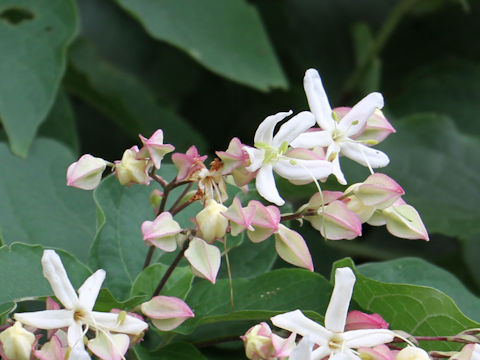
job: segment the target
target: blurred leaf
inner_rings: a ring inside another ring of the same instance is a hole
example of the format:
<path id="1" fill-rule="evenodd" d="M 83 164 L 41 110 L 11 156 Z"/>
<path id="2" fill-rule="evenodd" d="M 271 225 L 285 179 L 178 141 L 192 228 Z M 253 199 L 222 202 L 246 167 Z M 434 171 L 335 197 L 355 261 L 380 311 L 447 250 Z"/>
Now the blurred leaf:
<path id="1" fill-rule="evenodd" d="M 19 243 L 15 243 L 8 246 L 2 246 L 0 249 L 0 269 L 2 276 L 0 279 L 0 304 L 25 300 L 29 300 L 40 297 L 53 296 L 53 292 L 48 281 L 44 278 L 42 269 L 41 260 L 44 248 L 38 245 L 30 245 Z M 63 251 L 56 251 L 60 255 L 70 280 L 77 290 L 91 273 L 91 272 L 73 256 Z"/>
<path id="2" fill-rule="evenodd" d="M 79 151 L 79 141 L 72 107 L 69 99 L 64 91 L 59 91 L 55 102 L 46 120 L 40 127 L 38 133 L 39 136 L 50 138 L 58 141 L 70 148 L 75 155 L 78 155 Z"/>
<path id="3" fill-rule="evenodd" d="M 133 350 L 138 360 L 207 360 L 192 344 L 188 343 L 176 343 L 165 346 L 155 352 L 151 352 L 146 349 L 139 344 L 134 347 Z"/>
<path id="4" fill-rule="evenodd" d="M 141 231 L 141 224 L 147 220 L 153 220 L 154 212 L 148 199 L 155 186 L 133 185 L 129 187 L 120 185 L 114 176 L 110 176 L 102 181 L 99 187 L 93 192 L 100 216 L 97 233 L 90 252 L 90 264 L 92 268 L 104 268 L 110 275 L 106 278 L 105 285 L 118 300 L 123 301 L 129 296 L 131 287 L 142 270 L 148 249 L 145 245 Z M 193 226 L 189 219 L 198 211 L 198 204 L 193 204 L 175 216 L 175 220 L 183 227 Z M 158 173 L 166 179 L 171 180 L 176 173 L 176 168 L 172 165 L 164 164 Z M 162 261 L 170 261 L 176 253 L 166 253 L 157 249 L 153 264 L 161 257 Z M 173 192 L 168 204 L 173 202 L 180 191 Z"/>
<path id="5" fill-rule="evenodd" d="M 452 298 L 463 313 L 473 320 L 480 322 L 480 299 L 472 294 L 457 278 L 447 271 L 439 267 L 429 263 L 419 258 L 403 258 L 390 261 L 374 263 L 368 263 L 357 267 L 357 270 L 363 275 L 373 280 L 391 283 L 399 283 L 432 287 L 441 291 Z"/>
<path id="6" fill-rule="evenodd" d="M 404 199 L 418 210 L 429 232 L 465 238 L 480 231 L 480 189 L 478 185 L 480 181 L 480 163 L 477 156 L 480 152 L 480 140 L 460 133 L 453 122 L 448 117 L 432 114 L 420 114 L 411 116 L 394 123 L 397 133 L 391 136 L 379 146 L 384 151 L 389 155 L 391 163 L 382 171 L 391 176 L 406 190 Z"/>
<path id="7" fill-rule="evenodd" d="M 463 241 L 463 257 L 472 275 L 473 280 L 478 287 L 480 287 L 480 268 L 478 265 L 478 257 L 480 253 L 480 232 L 467 238 L 461 239 L 465 241 Z"/>
<path id="8" fill-rule="evenodd" d="M 173 143 L 178 151 L 184 151 L 194 142 L 200 152 L 205 151 L 206 143 L 201 134 L 169 108 L 159 106 L 148 89 L 134 77 L 124 72 L 100 58 L 95 48 L 85 40 L 75 42 L 71 50 L 70 57 L 70 70 L 66 79 L 66 88 L 71 92 L 80 97 L 115 122 L 134 139 L 138 139 L 137 135 L 141 133 L 148 138 L 156 130 L 160 128 L 164 130 L 166 143 Z"/>
<path id="9" fill-rule="evenodd" d="M 255 8 L 243 0 L 233 0 L 226 2 L 222 0 L 165 0 L 160 2 L 149 0 L 116 0 L 120 5 L 143 25 L 148 33 L 157 39 L 165 41 L 185 51 L 192 57 L 211 71 L 235 81 L 264 91 L 278 87 L 287 88 L 287 83 L 262 24 L 261 20 Z"/>
<path id="10" fill-rule="evenodd" d="M 44 120 L 54 102 L 59 84 L 64 72 L 65 66 L 66 49 L 76 33 L 77 21 L 75 2 L 71 0 L 41 0 L 33 2 L 28 0 L 3 0 L 0 5 L 0 63 L 0 118 L 6 130 L 12 150 L 16 155 L 25 156 L 39 126 Z"/>
<path id="11" fill-rule="evenodd" d="M 474 120 L 480 112 L 480 70 L 480 64 L 468 61 L 455 60 L 448 62 L 444 61 L 418 68 L 402 81 L 400 91 L 397 91 L 396 96 L 388 100 L 388 107 L 396 116 L 404 116 L 419 112 L 430 111 L 447 115 L 453 119 L 462 132 L 475 135 L 480 137 L 480 122 Z"/>
<path id="12" fill-rule="evenodd" d="M 232 312 L 230 301 L 230 285 L 227 279 L 222 279 L 213 284 L 206 281 L 199 281 L 195 283 L 187 297 L 186 301 L 194 312 L 196 316 L 188 320 L 174 331 L 184 334 L 192 332 L 194 328 L 201 324 L 223 321 L 244 320 L 265 320 L 276 314 L 300 308 L 318 320 L 322 318 L 328 303 L 331 291 L 331 285 L 326 279 L 319 275 L 302 269 L 282 269 L 272 271 L 251 279 L 233 279 L 234 312 Z"/>
<path id="13" fill-rule="evenodd" d="M 479 327 L 479 324 L 466 317 L 458 308 L 454 301 L 444 293 L 431 287 L 405 284 L 395 284 L 373 280 L 366 277 L 357 272 L 351 259 L 344 259 L 335 263 L 335 268 L 347 266 L 352 267 L 356 273 L 356 280 L 353 298 L 365 311 L 379 313 L 390 324 L 390 328 L 403 330 L 414 335 L 443 336 L 456 334 L 466 329 Z M 458 345 L 442 343 L 434 343 L 435 350 L 451 350 L 458 349 Z M 432 344 L 425 343 L 421 345 L 427 350 L 431 348 Z"/>
<path id="14" fill-rule="evenodd" d="M 30 156 L 25 160 L 12 155 L 5 143 L 0 143 L 0 199 L 0 226 L 1 236 L 4 243 L 21 242 L 65 249 L 75 255 L 82 261 L 86 261 L 89 247 L 95 233 L 95 208 L 91 192 L 72 188 L 66 186 L 66 171 L 69 164 L 75 161 L 69 149 L 57 142 L 47 139 L 38 139 L 33 143 Z"/>
<path id="15" fill-rule="evenodd" d="M 138 276 L 133 284 L 131 291 L 131 296 L 142 295 L 147 295 L 148 299 L 152 297 L 154 292 L 163 276 L 166 272 L 169 266 L 159 263 L 150 266 L 143 270 Z M 184 299 L 189 291 L 194 277 L 189 267 L 176 267 L 168 279 L 160 294 L 161 295 L 178 297 L 179 298 Z"/>

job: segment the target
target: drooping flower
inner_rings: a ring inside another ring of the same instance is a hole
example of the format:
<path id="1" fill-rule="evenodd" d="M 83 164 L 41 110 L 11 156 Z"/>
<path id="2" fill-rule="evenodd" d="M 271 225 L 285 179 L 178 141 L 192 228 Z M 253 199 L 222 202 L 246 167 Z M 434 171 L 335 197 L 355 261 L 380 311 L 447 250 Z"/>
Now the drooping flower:
<path id="1" fill-rule="evenodd" d="M 200 233 L 200 237 L 208 243 L 212 243 L 215 239 L 219 239 L 224 237 L 228 226 L 228 219 L 221 214 L 228 209 L 223 205 L 218 203 L 212 199 L 206 201 L 204 209 L 199 212 L 196 216 L 196 220 Z"/>
<path id="2" fill-rule="evenodd" d="M 57 299 L 64 305 L 65 309 L 55 310 L 48 310 L 26 313 L 18 313 L 14 315 L 15 319 L 26 325 L 47 330 L 68 327 L 68 344 L 70 352 L 69 360 L 91 359 L 85 349 L 83 337 L 88 328 L 96 331 L 97 337 L 88 341 L 88 347 L 102 359 L 121 358 L 127 349 L 129 339 L 127 334 L 138 335 L 148 328 L 148 324 L 130 315 L 125 315 L 123 318 L 116 314 L 93 311 L 94 304 L 106 275 L 104 270 L 98 270 L 88 278 L 79 289 L 77 294 L 70 281 L 59 256 L 52 250 L 45 250 L 42 257 L 43 274 L 49 282 Z M 109 357 L 100 355 L 107 353 Z"/>
<path id="3" fill-rule="evenodd" d="M 194 314 L 188 305 L 182 300 L 178 298 L 169 296 L 156 296 L 141 305 L 141 310 L 144 315 L 152 319 L 154 326 L 163 331 L 169 331 L 174 329 L 180 325 L 189 318 L 194 316 Z"/>
<path id="4" fill-rule="evenodd" d="M 35 335 L 28 331 L 23 328 L 21 323 L 17 321 L 14 325 L 8 328 L 0 333 L 0 340 L 2 344 L 4 354 L 8 359 L 15 360 L 29 360 L 31 356 L 32 346 L 35 340 Z"/>
<path id="5" fill-rule="evenodd" d="M 185 154 L 181 153 L 174 153 L 172 156 L 172 160 L 178 170 L 177 181 L 187 180 L 196 172 L 206 167 L 203 162 L 207 159 L 207 155 L 202 156 L 198 153 L 198 149 L 194 146 L 191 146 Z"/>
<path id="6" fill-rule="evenodd" d="M 312 148 L 319 146 L 327 148 L 326 158 L 333 163 L 333 173 L 341 184 L 347 183 L 340 167 L 339 156 L 343 155 L 364 166 L 375 168 L 387 166 L 390 160 L 387 155 L 366 145 L 364 140 L 357 140 L 365 129 L 367 121 L 377 110 L 383 107 L 383 96 L 379 93 L 372 93 L 366 96 L 340 119 L 331 107 L 318 72 L 314 69 L 308 69 L 304 78 L 304 87 L 311 112 L 314 114 L 321 131 L 312 131 L 306 132 L 297 137 L 291 144 L 293 147 Z M 378 143 L 375 139 L 372 143 Z"/>
<path id="7" fill-rule="evenodd" d="M 202 239 L 195 237 L 190 241 L 188 249 L 184 253 L 185 257 L 191 265 L 192 272 L 197 276 L 208 280 L 214 284 L 216 280 L 216 277 L 220 267 L 221 261 L 221 254 L 219 249 L 215 246 L 209 244 Z"/>
<path id="8" fill-rule="evenodd" d="M 149 168 L 151 167 L 151 163 L 147 160 L 143 159 L 137 159 L 137 155 L 139 151 L 138 146 L 134 146 L 129 149 L 125 150 L 123 155 L 121 161 L 115 161 L 115 168 L 114 173 L 118 180 L 121 185 L 142 184 L 147 185 L 150 183 L 151 179 L 148 174 Z"/>
<path id="9" fill-rule="evenodd" d="M 182 230 L 179 224 L 174 220 L 169 212 L 164 212 L 159 214 L 154 221 L 144 221 L 141 226 L 142 234 L 145 242 L 159 248 L 167 252 L 171 252 L 175 250 L 177 246 L 176 237 Z"/>
<path id="10" fill-rule="evenodd" d="M 318 360 L 323 358 L 329 356 L 331 360 L 340 359 L 360 360 L 360 357 L 352 350 L 361 347 L 370 347 L 390 342 L 394 339 L 395 335 L 392 331 L 385 329 L 366 329 L 345 331 L 345 327 L 348 309 L 355 281 L 355 276 L 350 268 L 337 268 L 335 274 L 335 286 L 325 316 L 325 327 L 308 318 L 299 310 L 294 311 L 272 317 L 271 320 L 274 325 L 278 327 L 298 334 L 304 337 L 298 347 L 303 343 L 302 348 L 302 355 L 307 348 L 310 357 L 303 356 L 302 359 L 309 360 Z M 297 355 L 294 359 L 300 359 Z M 312 345 L 316 345 L 315 349 Z"/>
<path id="11" fill-rule="evenodd" d="M 151 159 L 156 169 L 160 169 L 161 161 L 166 154 L 171 152 L 175 149 L 173 145 L 169 144 L 163 144 L 163 130 L 159 129 L 148 139 L 139 134 L 139 136 L 144 146 L 140 150 L 137 154 L 137 159 L 143 159 L 147 157 Z"/>
<path id="12" fill-rule="evenodd" d="M 259 126 L 255 134 L 254 141 L 254 147 L 244 146 L 250 160 L 250 165 L 245 169 L 251 172 L 258 172 L 256 176 L 256 187 L 260 195 L 269 201 L 274 203 L 279 206 L 283 205 L 284 201 L 280 196 L 276 187 L 273 173 L 274 171 L 282 177 L 291 180 L 296 180 L 301 181 L 326 178 L 332 171 L 332 164 L 325 160 L 308 160 L 291 158 L 286 155 L 290 145 L 298 136 L 315 124 L 314 116 L 309 112 L 301 112 L 282 125 L 277 133 L 273 136 L 275 125 L 293 113 L 291 112 L 281 112 L 266 118 Z"/>
<path id="13" fill-rule="evenodd" d="M 103 159 L 95 157 L 85 153 L 78 161 L 73 163 L 68 167 L 66 176 L 67 180 L 67 185 L 73 187 L 86 190 L 93 190 L 98 186 L 101 180 L 102 174 L 106 167 L 108 162 Z"/>

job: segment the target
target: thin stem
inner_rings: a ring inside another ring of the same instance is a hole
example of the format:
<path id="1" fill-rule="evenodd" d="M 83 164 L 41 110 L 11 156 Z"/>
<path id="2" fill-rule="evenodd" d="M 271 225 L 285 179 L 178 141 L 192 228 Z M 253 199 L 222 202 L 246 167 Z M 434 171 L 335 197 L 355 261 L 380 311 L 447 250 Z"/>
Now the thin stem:
<path id="1" fill-rule="evenodd" d="M 168 211 L 171 213 L 174 208 L 175 210 L 175 206 L 176 208 L 180 202 L 188 192 L 192 186 L 193 184 L 193 182 L 189 182 L 183 191 L 179 196 L 172 206 L 170 208 Z"/>
<path id="2" fill-rule="evenodd" d="M 186 201 L 181 205 L 174 209 L 170 209 L 170 212 L 173 217 L 175 215 L 190 205 L 194 202 L 198 200 L 194 195 L 193 197 Z"/>
<path id="3" fill-rule="evenodd" d="M 163 188 L 167 187 L 168 183 L 161 177 L 156 174 L 155 175 L 154 168 L 152 168 L 149 173 L 149 176 L 154 180 L 160 184 Z"/>
<path id="4" fill-rule="evenodd" d="M 343 91 L 344 97 L 350 93 L 358 84 L 364 75 L 371 63 L 381 51 L 395 29 L 403 18 L 418 0 L 403 0 L 397 4 L 393 10 L 390 13 L 380 29 L 376 37 L 367 54 L 357 67 L 350 77 L 346 81 Z"/>
<path id="5" fill-rule="evenodd" d="M 308 209 L 308 210 L 298 213 L 286 215 L 281 216 L 280 222 L 281 221 L 286 221 L 304 218 L 306 216 L 313 216 L 317 214 L 317 211 L 313 209 Z"/>
<path id="6" fill-rule="evenodd" d="M 144 262 L 143 269 L 144 269 L 149 266 L 150 263 L 152 259 L 154 251 L 155 251 L 155 246 L 151 245 L 153 246 L 150 246 L 146 257 Z"/>
<path id="7" fill-rule="evenodd" d="M 185 252 L 188 248 L 189 240 L 187 239 L 184 243 L 182 248 L 172 263 L 169 267 L 159 283 L 152 296 L 157 296 L 160 292 L 173 272 L 176 267 L 179 263 L 183 257 Z"/>
<path id="8" fill-rule="evenodd" d="M 224 244 L 224 249 L 226 262 L 227 270 L 228 277 L 230 286 L 230 298 L 231 308 L 232 314 L 234 311 L 234 306 L 233 287 L 233 283 L 232 278 L 231 269 L 229 261 L 228 251 L 227 246 L 227 238 L 225 235 Z"/>

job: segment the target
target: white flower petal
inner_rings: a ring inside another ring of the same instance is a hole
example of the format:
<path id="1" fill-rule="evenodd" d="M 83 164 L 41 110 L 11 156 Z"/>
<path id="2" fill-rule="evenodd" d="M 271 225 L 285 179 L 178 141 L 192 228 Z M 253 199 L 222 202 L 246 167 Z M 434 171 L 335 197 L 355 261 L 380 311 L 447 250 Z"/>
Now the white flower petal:
<path id="1" fill-rule="evenodd" d="M 278 148 L 285 142 L 289 144 L 297 137 L 304 132 L 310 128 L 315 124 L 315 118 L 313 114 L 307 111 L 303 111 L 292 118 L 282 125 L 279 130 L 273 138 L 272 143 L 273 146 Z"/>
<path id="2" fill-rule="evenodd" d="M 347 348 L 344 348 L 342 352 L 338 352 L 333 354 L 329 359 L 330 360 L 361 360 L 361 357 L 357 356 L 354 352 Z"/>
<path id="3" fill-rule="evenodd" d="M 330 105 L 320 77 L 316 69 L 308 69 L 305 74 L 304 81 L 304 87 L 310 109 L 315 116 L 318 124 L 323 130 L 332 130 L 335 125 L 332 116 L 332 110 Z"/>
<path id="4" fill-rule="evenodd" d="M 103 269 L 98 270 L 88 278 L 86 280 L 83 284 L 78 290 L 79 296 L 79 300 L 83 308 L 89 311 L 93 309 L 96 300 L 106 275 Z"/>
<path id="5" fill-rule="evenodd" d="M 281 207 L 285 202 L 280 196 L 276 187 L 273 172 L 272 165 L 264 165 L 257 174 L 256 179 L 256 188 L 260 195 L 267 200 Z"/>
<path id="6" fill-rule="evenodd" d="M 260 143 L 271 144 L 273 139 L 273 134 L 276 124 L 281 121 L 285 118 L 293 113 L 293 110 L 288 112 L 280 112 L 274 115 L 269 116 L 263 120 L 263 121 L 259 126 L 255 134 L 254 141 L 255 144 Z"/>
<path id="7" fill-rule="evenodd" d="M 307 180 L 313 181 L 314 178 L 318 179 L 326 177 L 331 174 L 333 170 L 332 163 L 325 160 L 314 160 L 292 159 L 286 159 L 276 162 L 273 166 L 274 171 L 284 178 L 291 180 Z"/>
<path id="8" fill-rule="evenodd" d="M 70 351 L 69 355 L 68 360 L 91 360 L 91 358 L 90 356 L 83 346 L 77 346 Z"/>
<path id="9" fill-rule="evenodd" d="M 339 125 L 339 129 L 344 132 L 345 136 L 350 137 L 357 134 L 363 130 L 368 119 L 374 113 L 376 109 L 380 109 L 383 108 L 384 103 L 382 94 L 378 93 L 371 93 L 365 97 L 360 101 L 340 120 Z"/>
<path id="10" fill-rule="evenodd" d="M 355 281 L 355 276 L 353 272 L 349 267 L 335 269 L 335 283 L 333 292 L 325 315 L 325 327 L 332 332 L 343 332 L 344 330 L 346 319 Z"/>
<path id="11" fill-rule="evenodd" d="M 324 358 L 331 353 L 331 350 L 330 349 L 327 343 L 327 345 L 323 345 L 317 348 L 311 353 L 311 357 L 310 360 L 320 360 Z"/>
<path id="12" fill-rule="evenodd" d="M 68 337 L 68 343 L 69 347 L 74 348 L 72 349 L 77 348 L 84 349 L 83 332 L 82 324 L 74 321 L 68 328 L 67 339 Z"/>
<path id="13" fill-rule="evenodd" d="M 347 182 L 341 169 L 340 166 L 339 156 L 337 155 L 333 160 L 331 163 L 332 163 L 332 174 L 336 177 L 338 182 L 343 185 L 345 185 L 348 183 Z"/>
<path id="14" fill-rule="evenodd" d="M 341 154 L 351 159 L 364 166 L 368 166 L 369 165 L 373 168 L 377 168 L 386 166 L 389 162 L 389 158 L 386 154 L 381 151 L 372 148 L 362 144 L 353 142 L 347 142 L 342 145 Z"/>
<path id="15" fill-rule="evenodd" d="M 137 318 L 127 314 L 124 318 L 120 319 L 119 314 L 92 311 L 91 314 L 97 325 L 100 327 L 111 331 L 128 334 L 137 335 L 141 334 L 145 330 L 147 329 L 148 325 L 147 323 Z"/>
<path id="16" fill-rule="evenodd" d="M 52 329 L 56 329 L 70 326 L 74 322 L 73 317 L 73 311 L 64 309 L 60 310 L 47 310 L 34 312 L 22 313 L 15 313 L 14 316 L 15 320 L 20 321 L 22 324 L 37 328 L 49 330 Z"/>
<path id="17" fill-rule="evenodd" d="M 318 146 L 323 147 L 329 146 L 333 142 L 332 137 L 330 131 L 308 131 L 301 134 L 293 140 L 290 144 L 292 147 L 310 149 Z"/>
<path id="18" fill-rule="evenodd" d="M 56 297 L 67 309 L 71 309 L 78 303 L 78 297 L 70 281 L 60 258 L 54 250 L 45 250 L 41 259 L 43 270 L 43 275 L 47 278 Z"/>
<path id="19" fill-rule="evenodd" d="M 394 339 L 395 335 L 391 330 L 385 329 L 363 329 L 359 330 L 353 330 L 345 332 L 343 335 L 345 342 L 346 347 L 350 348 L 367 347 L 371 347 L 391 342 Z"/>
<path id="20" fill-rule="evenodd" d="M 308 318 L 299 310 L 293 311 L 278 315 L 271 318 L 273 324 L 278 327 L 307 337 L 312 341 L 320 346 L 328 344 L 329 339 L 332 335 L 332 333 L 319 324 Z"/>
<path id="21" fill-rule="evenodd" d="M 242 147 L 247 153 L 249 157 L 250 161 L 251 164 L 247 167 L 246 166 L 246 170 L 250 172 L 254 172 L 258 170 L 262 165 L 265 157 L 265 150 L 261 149 L 259 149 L 247 146 Z"/>
<path id="22" fill-rule="evenodd" d="M 303 337 L 302 339 L 290 354 L 289 359 L 290 360 L 311 360 L 311 356 L 314 343 L 307 337 Z"/>

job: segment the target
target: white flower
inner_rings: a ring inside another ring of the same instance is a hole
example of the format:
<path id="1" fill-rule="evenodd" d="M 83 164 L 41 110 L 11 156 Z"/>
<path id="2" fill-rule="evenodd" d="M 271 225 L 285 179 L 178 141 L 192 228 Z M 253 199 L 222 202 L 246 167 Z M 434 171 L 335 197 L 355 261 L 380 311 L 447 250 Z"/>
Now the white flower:
<path id="1" fill-rule="evenodd" d="M 352 349 L 360 347 L 370 347 L 390 342 L 394 339 L 394 333 L 386 329 L 368 329 L 344 331 L 348 309 L 355 281 L 355 276 L 350 268 L 338 268 L 335 274 L 335 286 L 325 316 L 325 327 L 304 316 L 302 312 L 297 310 L 276 316 L 270 319 L 274 325 L 303 336 L 302 341 L 298 344 L 299 350 L 292 352 L 291 359 L 316 360 L 329 356 L 331 360 L 347 359 L 352 360 L 360 360 L 359 356 Z M 310 348 L 310 358 L 304 355 Z M 318 346 L 312 352 L 313 344 Z M 297 352 L 303 355 L 297 356 Z"/>
<path id="2" fill-rule="evenodd" d="M 126 350 L 125 344 L 129 344 L 129 337 L 125 334 L 139 335 L 148 327 L 147 323 L 132 316 L 126 315 L 121 317 L 117 314 L 92 311 L 105 276 L 105 270 L 98 270 L 88 278 L 78 290 L 78 297 L 69 279 L 59 256 L 52 250 L 45 250 L 42 257 L 43 274 L 48 280 L 57 299 L 64 305 L 65 309 L 57 310 L 49 310 L 26 313 L 18 313 L 14 315 L 15 319 L 29 326 L 46 330 L 68 327 L 68 345 L 71 350 L 69 360 L 76 360 L 91 359 L 84 347 L 84 336 L 89 329 L 96 331 L 97 337 L 89 341 L 88 345 L 95 354 L 100 347 L 108 348 L 109 357 L 122 358 Z M 112 335 L 110 331 L 117 333 Z"/>
<path id="3" fill-rule="evenodd" d="M 280 196 L 276 187 L 273 174 L 274 171 L 286 179 L 303 181 L 324 178 L 332 173 L 332 166 L 328 161 L 322 160 L 307 160 L 290 158 L 285 155 L 291 142 L 301 134 L 315 124 L 314 115 L 309 112 L 301 112 L 282 125 L 274 137 L 273 135 L 274 129 L 277 123 L 293 113 L 291 112 L 281 112 L 266 118 L 259 126 L 255 134 L 254 141 L 254 148 L 246 146 L 243 148 L 247 153 L 251 162 L 250 166 L 246 167 L 247 171 L 252 172 L 258 171 L 256 178 L 256 187 L 260 195 L 269 201 L 274 203 L 280 206 L 284 204 L 284 200 Z"/>
<path id="4" fill-rule="evenodd" d="M 310 108 L 316 119 L 321 131 L 310 131 L 299 136 L 291 145 L 295 147 L 312 148 L 318 146 L 327 147 L 326 158 L 334 164 L 333 173 L 341 184 L 347 184 L 340 167 L 339 156 L 343 155 L 364 166 L 371 168 L 385 167 L 389 162 L 389 157 L 384 153 L 367 146 L 360 141 L 353 140 L 365 130 L 367 120 L 376 110 L 383 107 L 383 96 L 379 93 L 372 93 L 368 95 L 355 105 L 344 117 L 339 120 L 336 114 L 332 111 L 318 72 L 314 69 L 308 69 L 304 78 L 304 87 Z"/>

